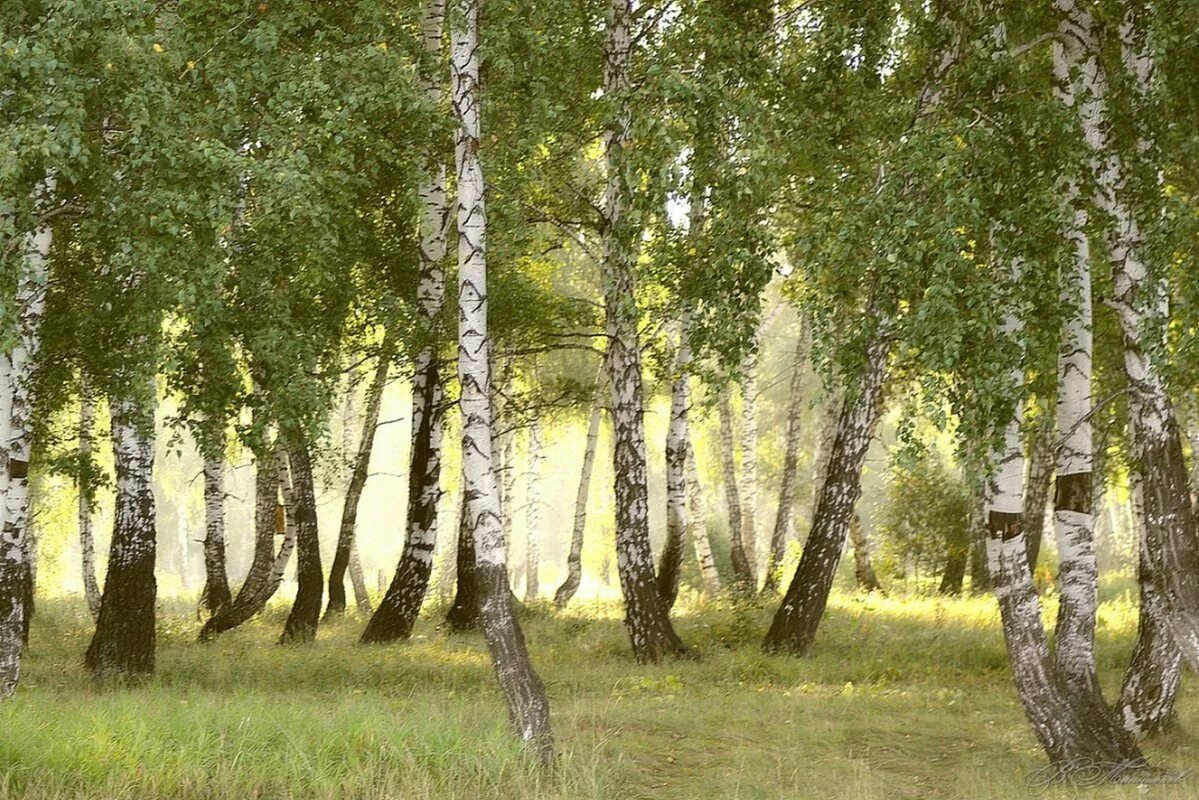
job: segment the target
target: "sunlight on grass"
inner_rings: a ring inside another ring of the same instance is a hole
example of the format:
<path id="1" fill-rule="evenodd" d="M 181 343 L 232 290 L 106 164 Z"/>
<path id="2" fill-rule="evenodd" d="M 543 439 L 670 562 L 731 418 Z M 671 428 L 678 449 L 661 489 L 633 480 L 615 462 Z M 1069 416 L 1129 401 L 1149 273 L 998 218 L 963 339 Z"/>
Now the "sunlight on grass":
<path id="1" fill-rule="evenodd" d="M 763 654 L 758 647 L 774 603 L 685 599 L 678 617 L 680 632 L 703 659 L 643 667 L 632 662 L 618 604 L 581 604 L 560 617 L 536 603 L 521 618 L 550 697 L 562 761 L 550 774 L 536 771 L 512 742 L 483 641 L 476 635 L 449 637 L 434 629 L 435 613 L 422 620 L 412 644 L 364 648 L 355 643 L 363 621 L 354 616 L 326 627 L 312 648 L 285 648 L 274 644 L 286 610 L 275 605 L 261 618 L 207 646 L 194 642 L 197 623 L 185 606 L 165 601 L 157 676 L 133 688 L 97 690 L 78 665 L 91 623 L 77 601 L 57 600 L 41 605 L 20 696 L 0 709 L 0 798 L 437 798 L 570 800 L 644 798 L 999 798 L 1027 796 L 1024 780 L 1045 763 L 1014 696 L 992 597 L 864 596 L 837 591 L 811 657 L 802 660 Z M 1119 586 L 1105 592 L 1100 641 L 1105 684 L 1115 685 L 1135 631 L 1135 604 Z M 1186 731 L 1170 742 L 1147 745 L 1154 762 L 1184 768 L 1199 757 L 1199 743 Z M 1193 777 L 1180 786 L 1152 786 L 1149 796 L 1166 800 L 1199 796 L 1199 783 Z M 1180 706 L 1184 724 L 1199 712 L 1199 695 L 1188 685 Z M 1117 798 L 1145 796 L 1135 787 L 1107 787 L 1090 796 Z M 1077 797 L 1062 789 L 1048 797 Z"/>

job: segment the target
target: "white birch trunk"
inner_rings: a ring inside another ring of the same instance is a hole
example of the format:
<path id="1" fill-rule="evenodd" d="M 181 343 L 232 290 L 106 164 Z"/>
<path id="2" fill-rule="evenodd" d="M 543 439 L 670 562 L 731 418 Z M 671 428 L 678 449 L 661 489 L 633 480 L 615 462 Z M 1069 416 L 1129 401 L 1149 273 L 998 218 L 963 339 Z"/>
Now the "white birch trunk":
<path id="1" fill-rule="evenodd" d="M 548 703 L 543 685 L 531 665 L 523 636 L 512 611 L 496 472 L 492 455 L 491 346 L 488 328 L 485 187 L 480 148 L 478 0 L 457 0 L 452 33 L 452 102 L 457 123 L 456 152 L 458 195 L 459 332 L 458 343 L 458 372 L 461 392 L 463 484 L 482 596 L 480 612 L 485 636 L 499 681 L 507 700 L 511 720 L 518 737 L 548 762 L 554 757 Z"/>
<path id="2" fill-rule="evenodd" d="M 1098 603 L 1098 567 L 1095 553 L 1092 478 L 1093 451 L 1090 415 L 1092 408 L 1092 326 L 1091 270 L 1086 211 L 1077 206 L 1077 188 L 1071 181 L 1065 194 L 1072 220 L 1067 236 L 1074 248 L 1073 271 L 1062 284 L 1063 303 L 1075 311 L 1065 325 L 1063 347 L 1058 359 L 1059 385 L 1057 409 L 1057 428 L 1060 434 L 1054 507 L 1054 525 L 1059 554 L 1059 584 L 1060 601 L 1055 640 L 1055 665 L 1064 682 L 1076 691 L 1098 692 L 1094 648 L 1095 623 Z"/>
<path id="3" fill-rule="evenodd" d="M 50 224 L 43 224 L 25 235 L 16 295 L 17 339 L 11 352 L 0 357 L 6 364 L 7 380 L 0 384 L 0 394 L 5 397 L 1 411 L 6 411 L 0 431 L 3 436 L 3 517 L 0 521 L 0 619 L 0 698 L 12 697 L 19 679 L 21 650 L 27 626 L 26 592 L 32 566 L 27 545 L 29 514 L 29 463 L 31 459 L 33 374 L 41 344 L 41 330 L 53 232 Z M 56 182 L 54 175 L 47 175 L 35 193 L 35 206 L 40 210 L 54 197 Z"/>
<path id="4" fill-rule="evenodd" d="M 82 578 L 85 596 L 89 611 L 94 621 L 99 617 L 101 595 L 97 577 L 92 507 L 94 492 L 88 483 L 91 479 L 81 476 L 78 485 L 78 523 L 80 542 Z M 81 402 L 78 453 L 81 469 L 87 469 L 91 463 L 92 440 L 95 422 L 95 411 L 94 400 L 88 393 L 86 381 L 81 381 Z"/>
<path id="5" fill-rule="evenodd" d="M 362 642 L 382 642 L 408 637 L 426 595 L 437 543 L 437 511 L 440 498 L 441 452 L 444 424 L 444 391 L 437 348 L 441 332 L 438 322 L 445 299 L 445 266 L 450 211 L 446 193 L 446 168 L 440 153 L 426 153 L 425 178 L 418 190 L 422 208 L 420 224 L 420 273 L 417 286 L 418 324 L 425 341 L 414 362 L 407 529 L 403 551 L 393 580 L 362 636 Z M 427 0 L 422 18 L 422 43 L 428 65 L 421 73 L 422 86 L 430 103 L 439 107 L 444 101 L 442 61 L 445 20 L 445 0 Z"/>
<path id="6" fill-rule="evenodd" d="M 1192 508 L 1187 498 L 1187 478 L 1177 421 L 1160 366 L 1155 364 L 1144 338 L 1146 331 L 1157 329 L 1165 322 L 1165 295 L 1147 260 L 1141 230 L 1127 195 L 1125 162 L 1108 137 L 1108 79 L 1089 6 L 1077 0 L 1054 0 L 1060 15 L 1055 60 L 1059 60 L 1072 88 L 1067 102 L 1072 105 L 1081 125 L 1084 141 L 1091 153 L 1090 168 L 1096 189 L 1094 203 L 1109 219 L 1103 230 L 1112 257 L 1114 290 L 1110 301 L 1119 321 L 1124 339 L 1124 368 L 1129 386 L 1130 419 L 1133 432 L 1133 460 L 1142 466 L 1144 493 L 1146 534 L 1152 571 L 1161 581 L 1162 595 L 1175 641 L 1190 664 L 1199 668 L 1199 547 Z M 1143 91 L 1152 80 L 1152 61 L 1140 56 L 1134 70 L 1134 83 Z"/>
<path id="7" fill-rule="evenodd" d="M 686 649 L 676 634 L 658 593 L 650 543 L 647 474 L 647 454 L 644 429 L 644 404 L 634 276 L 639 230 L 633 216 L 633 167 L 628 152 L 632 139 L 631 85 L 632 31 L 632 0 L 609 0 L 605 26 L 603 95 L 610 107 L 603 137 L 606 184 L 602 205 L 603 285 L 608 347 L 606 357 L 613 396 L 613 413 L 617 567 L 626 608 L 626 622 L 635 656 L 641 662 L 656 662 L 665 656 L 685 653 Z"/>
<path id="8" fill-rule="evenodd" d="M 686 536 L 689 526 L 686 503 L 687 495 L 685 464 L 689 439 L 690 374 L 689 369 L 691 359 L 689 315 L 684 317 L 679 326 L 679 342 L 675 368 L 676 372 L 671 389 L 671 409 L 665 450 L 666 468 L 667 532 L 657 574 L 659 594 L 667 608 L 672 607 L 677 596 Z"/>
<path id="9" fill-rule="evenodd" d="M 757 539 L 757 510 L 759 493 L 758 486 L 759 479 L 757 463 L 758 421 L 757 407 L 758 393 L 757 367 L 758 360 L 756 351 L 743 362 L 743 377 L 741 385 L 742 403 L 741 447 L 742 457 L 740 476 L 741 514 L 741 541 L 749 571 L 754 578 L 756 589 Z"/>

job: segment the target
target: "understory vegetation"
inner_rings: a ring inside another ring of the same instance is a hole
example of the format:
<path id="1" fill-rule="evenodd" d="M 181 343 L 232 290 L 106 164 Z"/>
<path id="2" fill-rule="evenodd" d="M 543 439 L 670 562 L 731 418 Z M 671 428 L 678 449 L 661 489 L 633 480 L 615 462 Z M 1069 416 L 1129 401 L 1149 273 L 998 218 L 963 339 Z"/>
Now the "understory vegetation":
<path id="1" fill-rule="evenodd" d="M 678 628 L 703 659 L 640 667 L 631 662 L 617 604 L 589 604 L 557 616 L 543 606 L 530 607 L 521 619 L 553 707 L 561 761 L 548 773 L 530 764 L 508 732 L 481 636 L 444 634 L 427 614 L 410 643 L 385 649 L 355 644 L 361 621 L 352 615 L 326 629 L 311 648 L 272 646 L 287 608 L 274 604 L 257 620 L 207 646 L 194 642 L 196 623 L 190 604 L 175 600 L 164 609 L 158 673 L 120 691 L 95 687 L 80 665 L 77 643 L 91 624 L 78 598 L 49 600 L 40 611 L 20 696 L 0 709 L 0 726 L 21 733 L 0 742 L 0 796 L 16 798 L 335 798 L 371 800 L 450 797 L 527 800 L 845 798 L 849 800 L 1022 798 L 1044 761 L 1013 693 L 995 601 L 987 596 L 951 598 L 897 591 L 888 596 L 856 594 L 847 586 L 832 595 L 821 644 L 802 660 L 762 654 L 756 642 L 769 620 L 769 606 L 694 600 L 678 609 Z M 1109 689 L 1116 687 L 1136 630 L 1135 586 L 1127 574 L 1104 581 L 1098 633 L 1100 676 Z M 1184 730 L 1145 743 L 1146 752 L 1161 768 L 1183 770 L 1199 762 L 1199 740 L 1186 722 L 1199 713 L 1199 694 L 1191 683 L 1178 700 Z M 1045 797 L 1145 797 L 1137 784 L 1084 789 L 1053 787 Z M 1199 775 L 1151 788 L 1153 799 L 1183 800 L 1199 793 Z"/>

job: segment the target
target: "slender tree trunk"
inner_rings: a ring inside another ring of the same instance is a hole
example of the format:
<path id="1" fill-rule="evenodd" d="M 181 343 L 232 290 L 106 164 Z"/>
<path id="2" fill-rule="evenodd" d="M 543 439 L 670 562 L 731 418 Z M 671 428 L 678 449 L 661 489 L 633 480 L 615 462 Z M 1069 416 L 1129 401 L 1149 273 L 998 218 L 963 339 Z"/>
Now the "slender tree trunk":
<path id="1" fill-rule="evenodd" d="M 968 562 L 971 554 L 970 534 L 973 529 L 972 520 L 964 520 L 962 526 L 948 543 L 946 563 L 941 579 L 938 592 L 943 595 L 957 595 L 961 593 Z"/>
<path id="2" fill-rule="evenodd" d="M 883 593 L 883 588 L 872 567 L 869 542 L 862 525 L 860 514 L 855 510 L 851 517 L 849 528 L 849 537 L 854 550 L 855 578 L 858 589 L 868 593 L 877 591 Z"/>
<path id="3" fill-rule="evenodd" d="M 1093 448 L 1090 416 L 1092 409 L 1092 312 L 1090 256 L 1086 231 L 1088 214 L 1077 207 L 1077 188 L 1070 186 L 1066 195 L 1073 217 L 1067 236 L 1074 248 L 1073 271 L 1062 287 L 1063 302 L 1075 310 L 1063 332 L 1063 344 L 1058 361 L 1058 391 L 1056 420 L 1062 441 L 1057 449 L 1057 475 L 1054 500 L 1054 524 L 1059 554 L 1058 582 L 1060 599 L 1056 630 L 1054 658 L 1056 670 L 1071 691 L 1099 694 L 1094 648 L 1095 627 L 1098 604 L 1098 567 L 1094 544 L 1093 486 L 1092 482 Z M 1033 477 L 1039 470 L 1049 473 L 1048 462 L 1053 453 L 1053 433 L 1043 437 L 1039 431 L 1033 457 L 1044 457 L 1046 464 L 1040 467 L 1035 461 L 1030 470 L 1029 489 L 1040 490 L 1040 482 Z M 1039 497 L 1025 504 L 1025 525 L 1045 516 Z M 1035 572 L 1036 559 L 1030 556 L 1030 568 Z"/>
<path id="4" fill-rule="evenodd" d="M 1005 641 L 1018 695 L 1038 739 L 1053 764 L 1106 763 L 1110 764 L 1141 763 L 1141 756 L 1131 736 L 1119 726 L 1097 690 L 1078 684 L 1058 670 L 1050 654 L 1022 527 L 1024 460 L 1021 444 L 1022 406 L 1017 400 L 1005 426 L 1001 444 L 989 458 L 994 467 L 986 491 L 988 564 L 1000 610 Z M 1004 320 L 1004 333 L 1013 339 L 1019 338 L 1023 324 L 1011 309 Z M 1024 384 L 1024 370 L 1018 366 L 1011 370 L 1010 381 L 1014 387 Z M 1013 279 L 1019 281 L 1020 262 L 1013 262 Z"/>
<path id="5" fill-rule="evenodd" d="M 275 455 L 259 456 L 257 474 L 254 478 L 254 557 L 234 600 L 211 616 L 200 630 L 200 641 L 205 642 L 240 625 L 262 610 L 283 581 L 283 575 L 295 545 L 295 525 L 288 521 L 287 513 L 279 502 L 279 485 L 288 480 L 286 459 L 280 450 Z M 282 535 L 283 539 L 277 553 L 275 547 L 275 538 Z"/>
<path id="6" fill-rule="evenodd" d="M 779 651 L 801 656 L 810 648 L 824 611 L 856 503 L 861 493 L 861 472 L 867 449 L 881 413 L 890 337 L 882 331 L 868 347 L 866 362 L 850 395 L 843 400 L 835 437 L 829 452 L 828 466 L 815 507 L 811 529 L 798 567 L 781 605 L 774 617 L 763 647 L 769 651 Z"/>
<path id="7" fill-rule="evenodd" d="M 360 613 L 367 615 L 371 614 L 372 608 L 360 555 L 357 536 L 351 542 L 349 561 L 349 574 L 354 593 L 356 605 Z"/>
<path id="8" fill-rule="evenodd" d="M 204 558 L 206 582 L 201 597 L 201 604 L 210 615 L 215 613 L 232 599 L 227 577 L 226 560 L 223 470 L 223 457 L 205 457 L 203 465 L 205 521 Z"/>
<path id="9" fill-rule="evenodd" d="M 458 22 L 453 26 L 451 67 L 453 106 L 458 125 L 456 148 L 459 199 L 458 216 L 459 250 L 459 350 L 458 367 L 462 421 L 463 481 L 467 521 L 475 546 L 475 563 L 481 594 L 480 613 L 483 630 L 502 691 L 506 697 L 511 722 L 518 737 L 545 763 L 552 762 L 554 754 L 546 692 L 530 661 L 523 634 L 513 612 L 508 575 L 492 443 L 491 344 L 488 331 L 486 241 L 485 180 L 478 147 L 480 142 L 478 0 L 458 0 Z"/>
<path id="10" fill-rule="evenodd" d="M 1024 507 L 1022 513 L 1022 528 L 1025 532 L 1031 569 L 1035 576 L 1044 533 L 1047 506 L 1050 500 L 1050 491 L 1053 485 L 1054 467 L 1054 447 L 1056 435 L 1056 427 L 1050 419 L 1042 419 L 1032 437 L 1024 494 Z"/>
<path id="11" fill-rule="evenodd" d="M 469 523 L 467 504 L 464 499 L 460 510 L 456 552 L 456 589 L 453 602 L 446 616 L 446 622 L 451 632 L 461 632 L 478 629 L 480 603 L 473 535 Z"/>
<path id="12" fill-rule="evenodd" d="M 236 597 L 207 620 L 200 633 L 200 641 L 209 641 L 217 635 L 240 625 L 262 611 L 282 580 L 285 568 L 295 544 L 294 525 L 288 523 L 286 512 L 279 501 L 281 480 L 287 480 L 285 459 L 281 450 L 277 453 L 258 457 L 255 481 L 255 546 L 251 565 Z M 282 541 L 277 553 L 274 544 L 275 538 L 282 536 Z"/>
<path id="13" fill-rule="evenodd" d="M 672 384 L 670 420 L 666 443 L 667 532 L 657 575 L 659 594 L 667 610 L 672 608 L 677 597 L 687 530 L 689 525 L 686 506 L 687 492 L 685 467 L 689 438 L 690 375 L 688 371 L 691 358 L 689 318 L 684 318 L 680 327 L 679 349 L 676 360 L 676 374 Z"/>
<path id="14" fill-rule="evenodd" d="M 706 594 L 713 596 L 722 592 L 722 583 L 712 551 L 710 535 L 707 523 L 709 514 L 696 464 L 694 449 L 689 430 L 686 451 L 685 467 L 689 506 L 690 537 L 694 545 Z"/>
<path id="15" fill-rule="evenodd" d="M 780 480 L 779 497 L 775 523 L 770 541 L 762 593 L 767 594 L 777 593 L 781 582 L 781 570 L 788 536 L 793 521 L 803 403 L 803 369 L 810 345 L 806 324 L 798 337 L 795 353 L 790 388 L 784 458 Z"/>
<path id="16" fill-rule="evenodd" d="M 81 554 L 82 577 L 85 595 L 89 611 L 94 621 L 99 618 L 101 594 L 97 577 L 92 511 L 94 492 L 90 478 L 90 467 L 95 414 L 94 402 L 84 384 L 81 388 L 81 405 L 78 452 L 81 472 L 78 482 L 78 520 Z"/>
<path id="17" fill-rule="evenodd" d="M 156 582 L 154 572 L 156 556 L 155 504 L 152 478 L 154 463 L 155 431 L 154 425 L 156 390 L 153 380 L 147 380 L 145 388 L 124 386 L 121 394 L 109 397 L 117 492 L 113 534 L 100 612 L 95 632 L 85 656 L 85 665 L 97 679 L 148 674 L 154 671 Z"/>
<path id="18" fill-rule="evenodd" d="M 280 639 L 282 644 L 305 644 L 315 640 L 322 605 L 323 585 L 314 481 L 307 437 L 301 435 L 289 437 L 287 453 L 293 485 L 294 505 L 289 504 L 288 511 L 294 510 L 294 516 L 297 562 L 297 593 Z"/>
<path id="19" fill-rule="evenodd" d="M 426 153 L 426 174 L 418 192 L 422 202 L 420 258 L 420 272 L 417 289 L 418 321 L 425 343 L 415 359 L 412 392 L 412 418 L 406 538 L 396 573 L 363 634 L 362 643 L 386 642 L 409 637 L 426 595 L 437 537 L 437 508 L 440 497 L 441 445 L 444 426 L 444 394 L 438 351 L 440 329 L 438 322 L 444 301 L 447 236 L 450 214 L 446 193 L 446 170 L 440 154 Z M 445 0 L 427 0 L 422 19 L 422 41 L 429 62 L 438 68 L 421 76 L 426 97 L 436 106 L 443 101 L 443 82 L 441 70 L 445 21 Z"/>
<path id="20" fill-rule="evenodd" d="M 967 523 L 969 527 L 967 533 L 970 545 L 970 562 L 971 594 L 991 591 L 992 587 L 986 550 L 986 544 L 988 517 L 986 510 L 985 479 L 979 481 L 974 493 L 971 517 Z"/>
<path id="21" fill-rule="evenodd" d="M 720 392 L 718 400 L 721 464 L 728 515 L 730 538 L 730 556 L 734 577 L 734 589 L 739 594 L 746 594 L 752 591 L 755 581 L 741 534 L 744 528 L 740 491 L 735 459 L 735 444 L 736 440 L 731 402 L 731 385 L 726 385 Z"/>
<path id="22" fill-rule="evenodd" d="M 741 499 L 741 520 L 740 539 L 751 581 L 748 588 L 751 592 L 757 589 L 757 511 L 759 493 L 757 459 L 758 425 L 757 402 L 758 397 L 757 366 L 758 359 L 755 351 L 743 362 L 743 379 L 741 384 L 742 402 L 741 450 L 742 454 L 740 495 Z"/>
<path id="23" fill-rule="evenodd" d="M 359 502 L 368 477 L 372 449 L 390 364 L 390 352 L 385 341 L 366 399 L 366 411 L 362 424 L 362 431 L 352 468 L 350 481 L 345 495 L 337 545 L 328 580 L 329 596 L 325 614 L 327 620 L 343 615 L 346 608 L 345 575 L 350 564 L 354 541 Z M 360 594 L 365 596 L 365 585 Z M 362 573 L 359 569 L 359 583 Z"/>
<path id="24" fill-rule="evenodd" d="M 634 281 L 638 227 L 632 219 L 632 165 L 627 151 L 631 138 L 630 65 L 633 43 L 631 31 L 632 0 L 609 0 L 605 29 L 604 95 L 613 103 L 616 112 L 608 119 L 604 137 L 607 183 L 603 201 L 603 279 L 608 345 L 606 359 L 613 396 L 613 412 L 617 566 L 626 608 L 626 622 L 637 661 L 654 663 L 666 656 L 686 653 L 686 648 L 673 629 L 657 589 L 648 526 L 647 458 L 643 413 L 644 407 Z"/>
<path id="25" fill-rule="evenodd" d="M 1165 314 L 1165 296 L 1154 283 L 1137 219 L 1126 197 L 1126 169 L 1121 156 L 1107 138 L 1109 127 L 1106 103 L 1108 80 L 1091 14 L 1079 0 L 1054 0 L 1060 14 L 1059 37 L 1055 44 L 1055 62 L 1068 78 L 1069 100 L 1078 115 L 1084 140 L 1092 152 L 1090 164 L 1096 190 L 1094 201 L 1112 222 L 1103 228 L 1113 263 L 1114 290 L 1110 301 L 1120 322 L 1124 343 L 1124 365 L 1129 387 L 1129 405 L 1133 444 L 1132 460 L 1141 467 L 1148 551 L 1153 574 L 1161 579 L 1160 593 L 1174 640 L 1191 666 L 1199 668 L 1199 547 L 1193 510 L 1189 501 L 1188 479 L 1175 412 L 1159 364 L 1155 363 L 1152 345 L 1145 340 L 1146 331 L 1161 329 Z M 1146 92 L 1152 78 L 1152 61 L 1144 57 L 1138 61 L 1137 87 Z"/>
<path id="26" fill-rule="evenodd" d="M 32 426 L 34 374 L 39 353 L 53 231 L 51 225 L 44 224 L 25 235 L 16 296 L 17 340 L 10 352 L 0 355 L 8 379 L 0 382 L 0 393 L 3 397 L 0 454 L 4 457 L 2 519 L 0 523 L 0 567 L 0 699 L 13 696 L 19 679 L 21 650 L 27 638 L 29 622 L 33 613 L 33 562 L 31 558 L 29 523 L 29 466 L 32 459 Z M 53 200 L 56 188 L 55 176 L 47 175 L 35 193 L 35 204 L 40 208 Z"/>
<path id="27" fill-rule="evenodd" d="M 591 411 L 579 482 L 576 494 L 574 520 L 570 548 L 567 560 L 567 576 L 555 594 L 555 606 L 560 610 L 568 604 L 578 590 L 582 574 L 582 566 L 581 561 L 587 514 L 587 507 L 603 409 L 603 404 L 599 396 L 599 385 L 597 380 L 597 396 Z"/>
<path id="28" fill-rule="evenodd" d="M 539 572 L 540 560 L 539 539 L 540 535 L 540 498 L 538 492 L 538 487 L 542 457 L 542 447 L 539 423 L 535 419 L 529 431 L 530 439 L 530 448 L 526 478 L 526 526 L 527 530 L 525 602 L 532 603 L 536 601 L 540 594 Z"/>

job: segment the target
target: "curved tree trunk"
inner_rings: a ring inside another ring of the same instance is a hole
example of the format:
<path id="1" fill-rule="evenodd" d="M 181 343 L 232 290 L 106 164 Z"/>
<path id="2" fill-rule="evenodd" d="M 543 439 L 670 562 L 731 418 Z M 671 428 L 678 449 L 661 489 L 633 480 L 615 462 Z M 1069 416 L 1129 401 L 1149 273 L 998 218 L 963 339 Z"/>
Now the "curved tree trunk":
<path id="1" fill-rule="evenodd" d="M 1132 459 L 1141 469 L 1145 511 L 1147 548 L 1153 574 L 1158 577 L 1167 620 L 1177 645 L 1191 666 L 1199 668 L 1199 538 L 1189 497 L 1188 478 L 1177 421 L 1160 365 L 1156 363 L 1145 332 L 1160 329 L 1166 313 L 1166 295 L 1153 284 L 1140 227 L 1126 193 L 1127 170 L 1120 154 L 1108 139 L 1109 124 L 1106 103 L 1108 80 L 1090 10 L 1077 0 L 1055 0 L 1060 19 L 1054 57 L 1062 72 L 1073 79 L 1068 83 L 1086 145 L 1091 149 L 1090 167 L 1096 189 L 1094 203 L 1111 221 L 1103 230 L 1113 263 L 1114 292 L 1111 301 L 1122 330 L 1133 445 Z M 1150 57 L 1137 55 L 1135 77 L 1139 92 L 1147 92 L 1152 80 L 1153 65 Z"/>
<path id="2" fill-rule="evenodd" d="M 688 410 L 690 403 L 690 376 L 688 370 L 691 357 L 689 341 L 689 321 L 685 318 L 680 326 L 680 338 L 676 364 L 677 373 L 672 384 L 670 419 L 666 443 L 666 473 L 667 531 L 657 574 L 658 592 L 667 610 L 672 608 L 677 597 L 686 536 L 688 527 L 685 466 L 689 437 Z"/>
<path id="3" fill-rule="evenodd" d="M 93 512 L 94 493 L 89 473 L 81 473 L 78 482 L 78 521 L 81 555 L 82 581 L 89 611 L 94 621 L 99 617 L 101 594 L 97 577 L 92 510 Z M 81 470 L 88 470 L 91 463 L 92 440 L 95 422 L 95 410 L 94 401 L 88 392 L 85 381 L 81 381 L 81 405 L 78 452 Z"/>
<path id="4" fill-rule="evenodd" d="M 796 572 L 772 623 L 764 644 L 765 650 L 786 652 L 798 656 L 804 655 L 811 646 L 824 611 L 856 503 L 861 493 L 861 472 L 867 450 L 881 413 L 890 337 L 880 333 L 868 348 L 866 363 L 853 388 L 854 392 L 843 401 L 835 436 L 829 452 L 828 465 L 816 504 L 811 529 Z"/>
<path id="5" fill-rule="evenodd" d="M 140 393 L 135 386 L 124 386 L 124 394 L 109 397 L 117 493 L 114 526 L 100 613 L 94 634 L 85 656 L 85 665 L 97 679 L 147 674 L 154 671 L 156 582 L 154 572 L 156 553 L 155 507 L 152 478 L 154 462 L 155 434 L 154 425 L 156 390 L 153 380 L 148 380 Z"/>
<path id="6" fill-rule="evenodd" d="M 735 459 L 735 444 L 736 440 L 731 402 L 731 385 L 725 385 L 719 394 L 718 401 L 721 464 L 728 515 L 730 546 L 730 557 L 734 579 L 734 589 L 738 594 L 750 593 L 755 584 L 754 577 L 741 534 L 744 527 L 740 491 Z"/>
<path id="7" fill-rule="evenodd" d="M 437 348 L 440 333 L 438 320 L 445 298 L 445 265 L 450 208 L 446 198 L 446 170 L 440 154 L 426 153 L 425 176 L 419 190 L 422 207 L 420 230 L 420 272 L 417 288 L 418 322 L 425 343 L 415 359 L 412 392 L 412 418 L 406 538 L 396 573 L 363 634 L 362 643 L 395 641 L 409 637 L 426 595 L 437 537 L 437 509 L 440 496 L 441 446 L 444 424 L 444 395 Z M 422 21 L 422 43 L 429 62 L 438 68 L 421 74 L 424 92 L 432 104 L 439 105 L 443 99 L 442 58 L 446 0 L 426 0 Z"/>
<path id="8" fill-rule="evenodd" d="M 547 697 L 543 686 L 531 664 L 522 633 L 512 609 L 512 595 L 509 585 L 493 449 L 491 346 L 488 330 L 485 183 L 479 149 L 480 138 L 478 0 L 459 0 L 453 28 L 451 65 L 453 106 L 458 124 L 456 147 L 459 198 L 458 219 L 459 247 L 459 330 L 458 367 L 462 422 L 463 481 L 467 522 L 475 545 L 475 565 L 481 593 L 480 617 L 493 664 L 508 705 L 510 720 L 517 736 L 547 764 L 554 756 Z"/>
<path id="9" fill-rule="evenodd" d="M 781 570 L 787 539 L 792 527 L 798 466 L 800 429 L 803 407 L 803 369 L 810 344 L 806 324 L 799 336 L 795 351 L 790 389 L 784 457 L 780 481 L 779 497 L 775 523 L 770 542 L 762 592 L 772 594 L 778 591 L 781 581 Z"/>
<path id="10" fill-rule="evenodd" d="M 626 608 L 626 622 L 636 659 L 642 662 L 657 662 L 663 657 L 687 652 L 674 630 L 657 590 L 648 526 L 647 456 L 643 420 L 644 405 L 634 286 L 634 272 L 639 229 L 632 219 L 632 168 L 626 151 L 631 137 L 630 64 L 633 42 L 630 29 L 632 0 L 609 0 L 605 31 L 604 94 L 613 98 L 617 110 L 607 122 L 604 138 L 607 183 L 602 206 L 604 304 L 608 342 L 606 361 L 613 394 L 613 412 L 617 566 Z"/>
<path id="11" fill-rule="evenodd" d="M 390 352 L 385 341 L 379 354 L 379 361 L 366 397 L 366 411 L 362 424 L 362 431 L 352 468 L 350 481 L 345 495 L 337 545 L 328 580 L 329 595 L 325 615 L 326 620 L 343 615 L 346 609 L 345 575 L 352 557 L 359 502 L 368 477 L 372 449 L 390 364 Z M 366 594 L 364 585 L 359 596 Z M 359 582 L 361 582 L 361 572 L 359 568 Z"/>
<path id="12" fill-rule="evenodd" d="M 688 516 L 691 527 L 689 535 L 693 542 L 705 590 L 708 595 L 715 596 L 721 592 L 722 584 L 712 551 L 709 530 L 707 524 L 709 514 L 696 464 L 694 451 L 689 428 L 685 459 L 686 481 L 688 490 L 689 512 Z"/>
<path id="13" fill-rule="evenodd" d="M 294 525 L 288 524 L 284 507 L 279 503 L 280 481 L 286 477 L 286 467 L 281 450 L 275 455 L 259 456 L 255 480 L 255 547 L 250 567 L 235 598 L 206 621 L 199 635 L 200 641 L 209 641 L 217 635 L 240 625 L 262 611 L 282 580 L 283 574 L 295 544 Z M 277 553 L 274 544 L 276 536 L 282 536 L 283 540 Z"/>
<path id="14" fill-rule="evenodd" d="M 567 560 L 567 576 L 555 594 L 554 604 L 559 610 L 565 607 L 577 591 L 581 581 L 582 571 L 581 559 L 585 532 L 590 485 L 596 453 L 603 407 L 602 400 L 597 396 L 591 411 L 579 482 L 576 495 L 574 519 L 570 548 Z"/>
<path id="15" fill-rule="evenodd" d="M 223 457 L 205 457 L 203 466 L 205 521 L 204 558 L 206 580 L 201 596 L 201 605 L 211 616 L 232 599 L 227 577 L 226 560 L 223 470 Z"/>
<path id="16" fill-rule="evenodd" d="M 0 355 L 3 366 L 0 393 L 4 398 L 0 408 L 3 418 L 0 422 L 0 455 L 4 459 L 0 555 L 0 698 L 12 697 L 19 679 L 21 650 L 27 639 L 29 623 L 33 613 L 33 540 L 29 527 L 29 465 L 32 458 L 32 427 L 34 372 L 41 343 L 41 335 L 53 232 L 51 225 L 44 224 L 25 235 L 15 303 L 17 340 L 11 351 Z M 56 188 L 55 176 L 47 175 L 35 193 L 36 205 L 40 207 L 52 201 Z"/>
<path id="17" fill-rule="evenodd" d="M 282 644 L 302 644 L 314 641 L 320 617 L 324 585 L 321 562 L 314 482 L 308 444 L 304 435 L 289 438 L 287 454 L 293 484 L 292 488 L 293 502 L 288 504 L 288 511 L 294 510 L 294 516 L 297 562 L 297 593 L 280 639 Z"/>
<path id="18" fill-rule="evenodd" d="M 987 487 L 988 536 L 987 541 L 988 563 L 1001 613 L 1004 636 L 1018 695 L 1037 737 L 1053 764 L 1074 764 L 1097 761 L 1108 764 L 1140 763 L 1141 756 L 1131 737 L 1118 725 L 1097 691 L 1076 685 L 1060 673 L 1050 655 L 1021 524 L 1024 507 L 1022 492 L 1024 461 L 1021 446 L 1021 406 L 1017 403 L 1004 430 L 1002 446 L 990 456 L 995 468 Z M 1014 338 L 1020 334 L 1021 322 L 1009 311 L 1004 324 L 1006 334 Z M 1023 369 L 1016 367 L 1011 374 L 1013 384 L 1024 383 Z"/>

